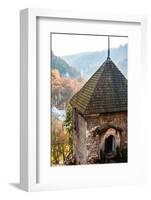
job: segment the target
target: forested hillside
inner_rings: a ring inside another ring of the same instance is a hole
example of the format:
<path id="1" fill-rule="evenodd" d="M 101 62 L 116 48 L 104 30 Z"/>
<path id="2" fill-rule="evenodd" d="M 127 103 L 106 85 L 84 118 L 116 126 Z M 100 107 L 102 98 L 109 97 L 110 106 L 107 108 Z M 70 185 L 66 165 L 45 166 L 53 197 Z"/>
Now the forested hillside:
<path id="1" fill-rule="evenodd" d="M 106 59 L 107 57 L 107 51 L 105 50 L 101 51 L 93 52 L 86 52 L 72 55 L 64 56 L 63 59 L 70 65 L 80 71 L 81 74 L 87 79 L 97 70 Z M 124 46 L 120 46 L 117 48 L 113 48 L 111 49 L 110 56 L 112 60 L 119 68 L 122 73 L 127 77 L 127 68 L 128 62 L 127 64 L 128 58 L 128 46 L 126 43 Z"/>
<path id="2" fill-rule="evenodd" d="M 74 68 L 65 62 L 62 58 L 57 56 L 53 54 L 53 51 L 52 54 L 51 58 L 52 58 L 51 64 L 51 68 L 53 69 L 57 69 L 59 72 L 61 76 L 66 76 L 66 77 L 70 76 L 72 78 L 76 78 L 80 76 L 80 73 L 78 69 Z"/>

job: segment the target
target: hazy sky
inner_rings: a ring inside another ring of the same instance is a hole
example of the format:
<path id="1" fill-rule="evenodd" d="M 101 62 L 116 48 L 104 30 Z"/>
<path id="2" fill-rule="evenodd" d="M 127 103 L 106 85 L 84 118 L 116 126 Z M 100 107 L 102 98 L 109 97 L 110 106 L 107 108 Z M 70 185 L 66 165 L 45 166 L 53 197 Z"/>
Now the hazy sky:
<path id="1" fill-rule="evenodd" d="M 108 37 L 106 36 L 95 36 L 89 35 L 91 36 L 83 35 L 78 35 L 60 34 L 52 34 L 52 51 L 53 51 L 55 55 L 60 56 L 75 54 L 80 52 L 99 51 L 103 50 L 108 48 Z M 110 37 L 110 48 L 118 47 L 119 46 L 128 43 L 128 38 L 126 37 Z"/>

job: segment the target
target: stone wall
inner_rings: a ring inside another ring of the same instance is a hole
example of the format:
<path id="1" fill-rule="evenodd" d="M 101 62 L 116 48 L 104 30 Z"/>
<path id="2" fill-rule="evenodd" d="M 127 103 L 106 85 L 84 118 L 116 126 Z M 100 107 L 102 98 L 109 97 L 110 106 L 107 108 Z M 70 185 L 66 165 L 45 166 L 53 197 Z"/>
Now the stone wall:
<path id="1" fill-rule="evenodd" d="M 104 146 L 105 140 L 109 135 L 113 135 L 116 141 L 116 147 L 123 148 L 127 143 L 127 112 L 120 112 L 116 113 L 109 113 L 98 115 L 94 116 L 96 115 L 86 117 L 87 125 L 87 132 L 86 136 L 87 140 L 86 139 L 87 147 L 87 163 L 93 163 L 95 160 L 100 159 L 101 159 L 100 150 L 104 151 Z M 112 126 L 120 128 L 122 131 L 120 132 L 115 129 L 111 128 L 110 128 L 105 132 L 100 135 L 98 134 L 95 135 L 93 134 L 96 128 L 102 126 Z"/>
<path id="2" fill-rule="evenodd" d="M 73 121 L 75 121 L 75 115 L 78 121 L 77 122 L 78 128 L 77 130 L 74 126 L 73 131 L 73 154 L 76 160 L 76 164 L 86 164 L 87 162 L 87 157 L 86 140 L 86 131 L 87 123 L 83 117 L 78 113 L 77 112 L 76 116 L 73 110 Z"/>
<path id="3" fill-rule="evenodd" d="M 75 115 L 77 119 L 78 121 L 78 129 L 77 131 L 74 127 L 73 132 L 73 149 L 74 155 L 76 159 L 76 164 L 83 164 L 94 163 L 96 159 L 101 159 L 100 154 L 100 149 L 102 149 L 103 151 L 105 139 L 108 135 L 112 135 L 115 137 L 117 146 L 118 144 L 121 148 L 126 144 L 127 140 L 127 112 L 109 113 L 107 113 L 99 115 L 95 115 L 83 116 L 78 113 L 76 116 L 74 110 L 73 113 L 73 122 L 75 119 Z M 94 131 L 97 127 L 101 127 L 103 126 L 113 126 L 118 127 L 122 130 L 121 133 L 118 132 L 111 128 L 107 131 L 104 133 L 100 135 L 93 135 Z"/>

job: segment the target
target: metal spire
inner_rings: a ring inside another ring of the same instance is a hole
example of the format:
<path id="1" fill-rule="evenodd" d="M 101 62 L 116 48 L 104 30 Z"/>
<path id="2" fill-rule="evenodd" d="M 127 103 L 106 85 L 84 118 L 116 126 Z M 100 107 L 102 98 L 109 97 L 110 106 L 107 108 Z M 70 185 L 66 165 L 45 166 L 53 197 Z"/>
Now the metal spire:
<path id="1" fill-rule="evenodd" d="M 108 56 L 107 58 L 109 61 L 110 57 L 110 36 L 108 36 Z"/>

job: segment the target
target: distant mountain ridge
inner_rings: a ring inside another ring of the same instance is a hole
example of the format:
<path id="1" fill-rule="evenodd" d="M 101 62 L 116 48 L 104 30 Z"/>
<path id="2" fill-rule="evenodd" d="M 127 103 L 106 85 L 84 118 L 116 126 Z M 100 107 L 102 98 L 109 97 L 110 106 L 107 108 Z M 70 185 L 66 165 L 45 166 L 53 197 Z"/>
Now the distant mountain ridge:
<path id="1" fill-rule="evenodd" d="M 81 75 L 80 74 L 79 70 L 71 66 L 63 59 L 61 57 L 54 55 L 53 51 L 52 53 L 51 60 L 52 58 L 51 64 L 51 68 L 53 69 L 57 69 L 60 73 L 61 76 L 65 76 L 69 77 L 68 76 L 72 78 L 77 78 Z"/>
<path id="2" fill-rule="evenodd" d="M 63 56 L 62 59 L 67 63 L 74 68 L 76 68 L 85 78 L 89 78 L 101 65 L 106 59 L 107 57 L 107 51 L 105 50 L 101 50 L 103 51 L 91 52 L 84 52 L 72 55 Z M 117 66 L 123 74 L 127 77 L 128 59 L 128 45 L 126 44 L 124 45 L 122 45 L 116 48 L 111 48 L 110 52 L 110 56 L 112 60 Z"/>

